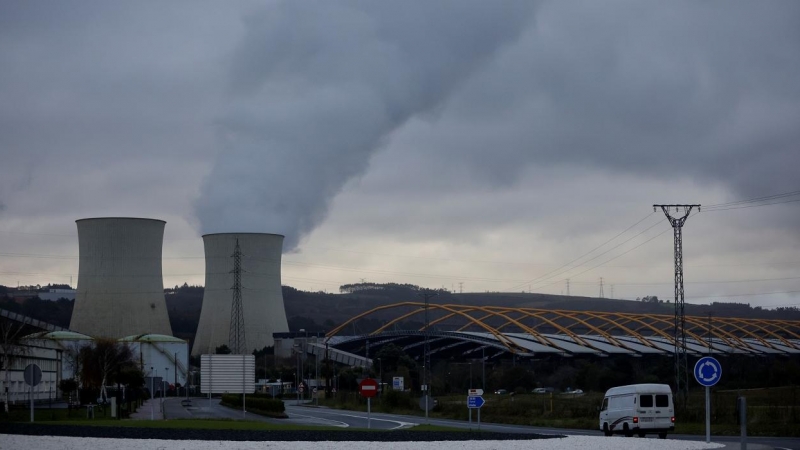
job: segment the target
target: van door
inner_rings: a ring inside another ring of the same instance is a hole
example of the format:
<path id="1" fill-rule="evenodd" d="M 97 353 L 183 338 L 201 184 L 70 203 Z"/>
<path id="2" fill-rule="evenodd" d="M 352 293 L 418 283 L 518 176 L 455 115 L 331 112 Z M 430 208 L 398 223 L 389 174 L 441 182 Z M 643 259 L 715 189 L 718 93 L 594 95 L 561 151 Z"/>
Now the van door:
<path id="1" fill-rule="evenodd" d="M 649 429 L 656 428 L 655 423 L 655 411 L 654 394 L 639 394 L 639 402 L 637 412 L 639 419 L 639 425 L 640 429 Z"/>
<path id="2" fill-rule="evenodd" d="M 608 421 L 609 405 L 609 398 L 605 397 L 603 401 L 600 409 L 599 426 L 602 431 L 603 429 L 603 423 L 611 423 Z"/>
<path id="3" fill-rule="evenodd" d="M 664 429 L 669 429 L 672 425 L 671 417 L 673 417 L 673 407 L 670 394 L 663 393 L 665 394 L 655 394 L 655 403 L 654 412 L 655 428 Z"/>

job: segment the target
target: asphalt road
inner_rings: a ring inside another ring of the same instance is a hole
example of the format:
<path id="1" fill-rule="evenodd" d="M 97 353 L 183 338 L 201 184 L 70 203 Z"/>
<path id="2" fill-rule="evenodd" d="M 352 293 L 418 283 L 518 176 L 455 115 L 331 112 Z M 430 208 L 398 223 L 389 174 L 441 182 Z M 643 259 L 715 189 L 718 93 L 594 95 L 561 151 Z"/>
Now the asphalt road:
<path id="1" fill-rule="evenodd" d="M 191 405 L 181 405 L 179 399 L 169 399 L 165 405 L 166 418 L 242 418 L 280 424 L 294 423 L 307 425 L 383 429 L 398 429 L 418 424 L 428 424 L 465 429 L 478 429 L 476 417 L 478 413 L 474 412 L 472 425 L 466 421 L 432 418 L 426 421 L 425 417 L 378 413 L 371 413 L 368 420 L 367 412 L 341 410 L 305 405 L 298 406 L 295 401 L 285 401 L 288 419 L 273 419 L 250 414 L 243 415 L 240 410 L 235 410 L 219 405 L 219 399 L 192 398 Z M 482 422 L 480 430 L 509 433 L 535 433 L 542 434 L 599 436 L 601 431 L 539 427 L 490 423 Z M 748 437 L 748 444 L 754 444 L 749 447 L 763 446 L 768 448 L 800 450 L 800 438 L 762 437 Z M 735 436 L 712 436 L 712 442 L 723 443 L 729 448 L 739 448 L 740 438 Z M 669 434 L 668 439 L 690 440 L 694 441 L 703 440 L 705 436 Z"/>

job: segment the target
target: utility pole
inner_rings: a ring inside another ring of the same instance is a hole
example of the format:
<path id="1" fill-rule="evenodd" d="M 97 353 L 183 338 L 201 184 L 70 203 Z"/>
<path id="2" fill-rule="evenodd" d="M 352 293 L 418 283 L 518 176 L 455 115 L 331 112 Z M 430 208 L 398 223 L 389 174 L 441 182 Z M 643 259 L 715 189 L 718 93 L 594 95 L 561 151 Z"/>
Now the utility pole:
<path id="1" fill-rule="evenodd" d="M 712 337 L 712 314 L 710 311 L 708 314 L 707 332 L 708 334 L 707 338 L 708 350 L 708 354 L 711 355 L 712 353 L 713 348 Z"/>
<path id="2" fill-rule="evenodd" d="M 428 403 L 430 400 L 430 380 L 428 374 L 430 367 L 429 328 L 429 323 L 428 308 L 430 299 L 438 295 L 437 293 L 427 292 L 417 294 L 424 298 L 424 318 L 425 322 L 424 329 L 424 350 L 423 373 L 423 383 L 426 387 L 425 396 L 426 401 L 425 414 L 426 422 L 428 422 L 428 411 L 429 407 Z"/>
<path id="3" fill-rule="evenodd" d="M 461 282 L 458 282 L 459 286 L 459 293 L 462 294 L 463 292 L 463 284 L 465 283 Z"/>
<path id="4" fill-rule="evenodd" d="M 570 296 L 570 280 L 568 277 L 566 280 L 566 295 L 569 296 Z"/>
<path id="5" fill-rule="evenodd" d="M 241 295 L 242 286 L 241 283 L 241 275 L 242 271 L 241 262 L 242 252 L 241 254 L 238 237 L 237 237 L 234 252 L 232 256 L 234 261 L 234 268 L 232 272 L 234 276 L 233 295 L 232 301 L 229 334 L 229 346 L 233 354 L 245 354 L 247 348 L 245 338 L 245 331 L 244 314 Z"/>
<path id="6" fill-rule="evenodd" d="M 613 299 L 614 297 L 614 286 L 612 283 L 610 291 L 610 298 Z"/>
<path id="7" fill-rule="evenodd" d="M 599 298 L 604 298 L 604 290 L 603 277 L 600 277 L 599 294 Z"/>
<path id="8" fill-rule="evenodd" d="M 677 396 L 681 399 L 681 404 L 685 407 L 688 396 L 689 374 L 686 346 L 685 313 L 682 246 L 682 227 L 695 206 L 700 210 L 701 204 L 683 204 L 657 205 L 653 204 L 654 210 L 661 208 L 674 230 L 674 264 L 675 268 L 674 281 L 674 303 L 675 307 L 674 314 L 674 354 L 676 379 L 675 388 Z M 683 211 L 683 215 L 674 217 L 669 213 L 673 207 L 676 213 Z"/>

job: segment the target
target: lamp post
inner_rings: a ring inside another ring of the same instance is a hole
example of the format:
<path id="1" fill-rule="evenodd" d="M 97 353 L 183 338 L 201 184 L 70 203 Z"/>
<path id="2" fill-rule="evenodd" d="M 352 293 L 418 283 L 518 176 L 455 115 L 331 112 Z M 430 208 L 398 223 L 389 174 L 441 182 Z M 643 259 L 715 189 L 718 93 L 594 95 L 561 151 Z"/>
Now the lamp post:
<path id="1" fill-rule="evenodd" d="M 164 392 L 162 396 L 162 399 L 166 397 L 166 392 L 168 385 L 168 374 L 169 368 L 165 368 L 165 374 L 166 372 L 164 383 Z"/>
<path id="2" fill-rule="evenodd" d="M 299 349 L 300 347 L 297 343 L 293 347 L 295 351 L 296 359 L 295 385 L 296 389 L 297 403 L 298 407 L 300 404 L 300 389 L 299 391 L 300 383 L 301 372 L 300 363 L 300 353 Z"/>
<path id="3" fill-rule="evenodd" d="M 150 382 L 151 404 L 151 420 L 154 420 L 153 402 L 154 396 L 153 392 L 154 388 L 154 370 L 152 366 L 150 368 Z"/>
<path id="4" fill-rule="evenodd" d="M 377 358 L 377 359 L 379 363 L 379 395 L 383 396 L 382 395 L 383 386 L 382 371 L 382 362 L 381 358 Z"/>

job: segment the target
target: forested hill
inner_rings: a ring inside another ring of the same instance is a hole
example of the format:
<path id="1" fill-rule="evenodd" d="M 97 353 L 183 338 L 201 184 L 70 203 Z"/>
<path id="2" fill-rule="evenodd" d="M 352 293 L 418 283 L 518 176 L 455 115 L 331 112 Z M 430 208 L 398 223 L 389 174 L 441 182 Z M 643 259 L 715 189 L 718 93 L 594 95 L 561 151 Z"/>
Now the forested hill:
<path id="1" fill-rule="evenodd" d="M 341 294 L 316 293 L 301 291 L 286 286 L 282 289 L 288 318 L 301 317 L 313 319 L 319 325 L 326 321 L 338 324 L 356 315 L 378 306 L 402 302 L 422 302 L 418 287 L 413 285 L 364 283 L 341 286 Z M 674 306 L 671 301 L 648 296 L 635 300 L 625 300 L 529 293 L 453 293 L 446 290 L 438 290 L 435 297 L 430 299 L 430 303 L 481 306 L 499 306 L 588 311 L 620 312 L 646 314 L 674 314 Z M 716 317 L 731 317 L 800 320 L 800 309 L 795 307 L 770 310 L 741 303 L 714 302 L 710 304 L 700 305 L 686 304 L 686 315 L 705 316 L 710 313 Z M 375 318 L 384 318 L 392 312 L 376 313 Z"/>
<path id="2" fill-rule="evenodd" d="M 339 294 L 301 291 L 288 286 L 283 287 L 284 302 L 290 330 L 327 331 L 354 316 L 379 306 L 402 302 L 422 302 L 419 288 L 413 285 L 392 283 L 384 284 L 362 283 L 342 286 Z M 674 314 L 674 306 L 670 301 L 648 296 L 638 300 L 623 300 L 541 294 L 515 293 L 453 293 L 446 290 L 438 290 L 430 303 L 482 306 L 499 306 L 591 311 Z M 194 337 L 202 305 L 203 287 L 184 285 L 165 289 L 165 296 L 173 332 L 177 336 L 191 341 Z M 0 285 L 0 308 L 17 312 L 64 327 L 69 326 L 73 302 L 63 299 L 56 302 L 44 301 L 37 298 L 15 298 L 16 289 Z M 800 308 L 780 308 L 773 310 L 751 307 L 747 304 L 715 302 L 707 305 L 686 304 L 686 315 L 705 316 L 710 313 L 717 317 L 731 317 L 800 320 Z M 396 317 L 397 311 L 387 310 L 370 316 L 377 323 Z"/>

